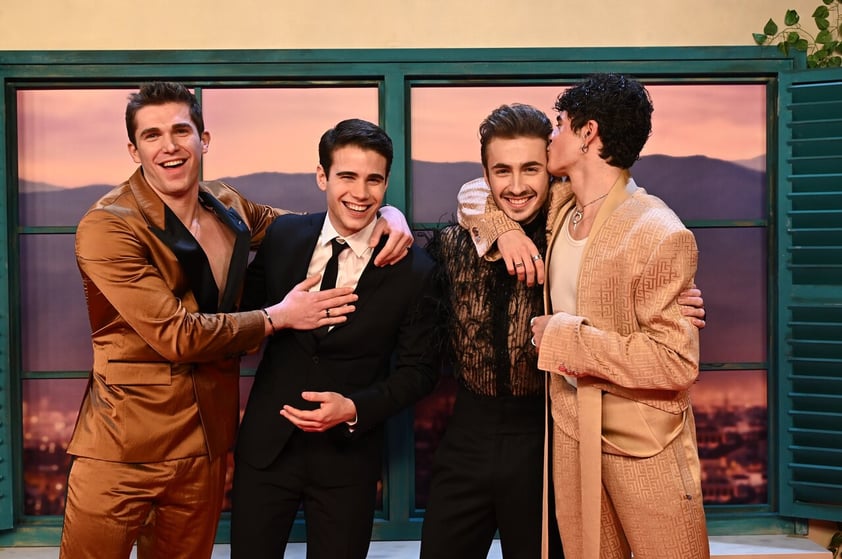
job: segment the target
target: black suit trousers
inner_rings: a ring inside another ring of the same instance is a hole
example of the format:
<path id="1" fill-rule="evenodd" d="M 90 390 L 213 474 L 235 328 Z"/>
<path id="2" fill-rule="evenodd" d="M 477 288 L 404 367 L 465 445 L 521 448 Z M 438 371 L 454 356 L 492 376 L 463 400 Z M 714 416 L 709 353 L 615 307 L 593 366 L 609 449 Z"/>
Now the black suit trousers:
<path id="1" fill-rule="evenodd" d="M 376 481 L 364 479 L 349 485 L 326 486 L 314 475 L 313 461 L 324 455 L 318 447 L 331 444 L 328 434 L 296 431 L 287 443 L 284 450 L 270 466 L 264 469 L 256 469 L 243 460 L 237 461 L 232 494 L 231 559 L 278 559 L 283 557 L 296 516 L 303 505 L 307 536 L 307 559 L 365 559 L 370 543 L 376 495 Z"/>
<path id="2" fill-rule="evenodd" d="M 422 531 L 421 559 L 486 559 L 495 533 L 499 531 L 502 554 L 505 559 L 539 559 L 541 555 L 544 440 L 544 396 L 526 397 L 483 397 L 462 388 L 458 392 L 453 414 L 435 456 L 429 498 Z M 551 534 L 551 558 L 555 559 L 561 556 L 557 531 Z"/>

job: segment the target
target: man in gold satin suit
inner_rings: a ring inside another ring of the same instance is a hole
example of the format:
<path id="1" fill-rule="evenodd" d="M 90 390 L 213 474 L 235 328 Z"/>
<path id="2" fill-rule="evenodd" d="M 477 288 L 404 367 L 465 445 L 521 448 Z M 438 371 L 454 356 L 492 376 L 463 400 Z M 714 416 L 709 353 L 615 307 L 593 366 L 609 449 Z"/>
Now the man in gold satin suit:
<path id="1" fill-rule="evenodd" d="M 131 95 L 126 110 L 129 155 L 140 166 L 128 180 L 97 201 L 80 221 L 76 236 L 76 254 L 85 292 L 91 327 L 94 363 L 68 452 L 75 457 L 70 472 L 60 556 L 68 559 L 127 558 L 136 542 L 139 558 L 210 558 L 223 496 L 227 453 L 233 443 L 239 415 L 238 377 L 240 355 L 257 348 L 265 337 L 282 328 L 310 329 L 344 323 L 356 297 L 346 288 L 310 293 L 320 277 L 309 278 L 294 287 L 279 304 L 248 312 L 237 312 L 249 251 L 260 242 L 268 226 L 281 211 L 253 203 L 222 182 L 198 182 L 201 162 L 210 142 L 197 98 L 182 83 L 152 82 Z M 413 240 L 402 216 L 392 213 L 383 229 L 396 229 L 378 263 L 389 263 L 403 256 Z"/>

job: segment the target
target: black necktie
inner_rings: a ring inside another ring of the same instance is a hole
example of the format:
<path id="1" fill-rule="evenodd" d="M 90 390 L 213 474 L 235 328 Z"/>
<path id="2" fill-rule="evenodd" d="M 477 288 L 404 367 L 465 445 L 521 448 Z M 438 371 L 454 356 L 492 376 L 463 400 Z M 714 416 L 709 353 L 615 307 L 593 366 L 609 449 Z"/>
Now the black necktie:
<path id="1" fill-rule="evenodd" d="M 348 246 L 346 243 L 339 241 L 339 237 L 336 237 L 331 240 L 332 250 L 332 255 L 328 261 L 323 272 L 320 290 L 327 290 L 336 287 L 336 284 L 338 272 L 338 261 L 340 253 Z"/>
<path id="2" fill-rule="evenodd" d="M 336 286 L 338 271 L 338 262 L 340 253 L 349 246 L 346 243 L 340 242 L 338 237 L 331 239 L 332 254 L 326 265 L 322 275 L 321 291 L 331 289 Z M 322 326 L 314 330 L 313 333 L 316 339 L 320 339 L 326 335 L 329 330 L 329 326 Z"/>

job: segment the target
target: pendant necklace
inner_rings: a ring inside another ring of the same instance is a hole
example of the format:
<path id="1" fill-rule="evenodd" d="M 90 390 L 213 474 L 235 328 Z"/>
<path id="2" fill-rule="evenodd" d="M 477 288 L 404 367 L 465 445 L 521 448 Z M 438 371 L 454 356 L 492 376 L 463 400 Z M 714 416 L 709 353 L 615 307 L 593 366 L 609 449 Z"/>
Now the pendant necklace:
<path id="1" fill-rule="evenodd" d="M 610 191 L 580 207 L 577 202 L 575 209 L 571 218 L 571 221 L 574 231 L 577 226 L 582 220 L 584 216 L 583 212 L 585 208 L 601 200 L 607 196 L 611 192 Z"/>

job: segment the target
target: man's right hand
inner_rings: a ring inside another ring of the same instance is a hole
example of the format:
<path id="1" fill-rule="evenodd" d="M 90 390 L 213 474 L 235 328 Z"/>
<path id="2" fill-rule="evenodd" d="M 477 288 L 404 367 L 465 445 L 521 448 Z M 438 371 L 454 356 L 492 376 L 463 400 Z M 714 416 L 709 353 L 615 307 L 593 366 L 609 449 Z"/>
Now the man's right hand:
<path id="1" fill-rule="evenodd" d="M 497 240 L 497 246 L 504 261 L 510 275 L 517 275 L 519 281 L 524 281 L 531 287 L 536 284 L 544 284 L 545 272 L 543 256 L 539 252 L 531 239 L 519 230 L 511 230 L 499 236 Z"/>
<path id="2" fill-rule="evenodd" d="M 340 287 L 322 291 L 308 291 L 322 280 L 319 275 L 309 277 L 295 286 L 284 298 L 281 302 L 266 308 L 272 322 L 275 331 L 285 328 L 290 328 L 300 330 L 310 330 L 324 326 L 330 326 L 340 324 L 347 320 L 346 315 L 354 311 L 356 307 L 352 304 L 359 298 L 350 287 Z"/>

